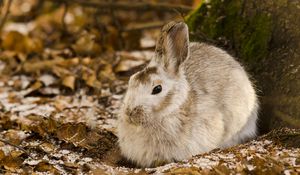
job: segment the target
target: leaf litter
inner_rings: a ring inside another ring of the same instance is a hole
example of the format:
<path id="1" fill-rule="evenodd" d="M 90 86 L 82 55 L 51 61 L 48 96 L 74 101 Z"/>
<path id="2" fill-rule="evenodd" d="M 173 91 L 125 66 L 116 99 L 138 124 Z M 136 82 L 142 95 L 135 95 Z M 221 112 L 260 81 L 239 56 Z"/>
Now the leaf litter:
<path id="1" fill-rule="evenodd" d="M 116 122 L 118 110 L 122 104 L 122 99 L 127 87 L 127 81 L 130 75 L 143 68 L 154 54 L 155 37 L 159 34 L 159 29 L 154 29 L 142 31 L 136 30 L 127 31 L 119 28 L 110 13 L 103 13 L 75 5 L 69 6 L 62 24 L 62 18 L 53 18 L 53 16 L 63 16 L 65 10 L 63 5 L 48 2 L 43 4 L 43 13 L 33 10 L 41 6 L 38 1 L 30 0 L 13 1 L 10 20 L 4 27 L 0 45 L 1 49 L 0 56 L 0 173 L 7 174 L 141 174 L 285 174 L 300 174 L 300 130 L 284 129 L 275 131 L 244 144 L 223 150 L 216 149 L 210 152 L 195 156 L 191 159 L 150 168 L 143 169 L 136 167 L 121 156 L 117 144 L 116 129 Z M 148 16 L 154 15 L 146 11 L 144 16 L 137 13 L 118 12 L 120 24 L 129 26 L 133 22 L 148 20 Z M 14 19 L 23 19 L 24 15 L 32 15 L 32 19 L 29 23 L 15 22 Z M 102 16 L 101 21 L 96 23 L 94 18 L 89 18 L 95 14 Z M 170 20 L 170 14 L 163 17 Z"/>

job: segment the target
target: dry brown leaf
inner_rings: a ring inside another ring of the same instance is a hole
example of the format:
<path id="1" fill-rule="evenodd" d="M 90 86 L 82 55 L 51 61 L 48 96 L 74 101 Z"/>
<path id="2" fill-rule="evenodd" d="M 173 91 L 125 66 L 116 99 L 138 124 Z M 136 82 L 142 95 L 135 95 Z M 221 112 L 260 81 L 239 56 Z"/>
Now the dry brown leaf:
<path id="1" fill-rule="evenodd" d="M 2 129 L 6 130 L 12 128 L 14 123 L 14 122 L 11 121 L 11 117 L 9 113 L 2 115 L 0 115 L 0 124 L 2 128 Z M 3 110 L 4 108 L 4 106 L 0 106 Z M 1 147 L 1 143 L 0 141 L 0 145 Z"/>
<path id="2" fill-rule="evenodd" d="M 64 59 L 60 57 L 56 56 L 54 60 L 47 60 L 31 62 L 25 62 L 23 66 L 23 70 L 26 72 L 36 72 L 41 71 L 52 70 L 54 67 L 59 66 L 68 67 L 79 64 L 79 58 L 68 59 Z"/>
<path id="3" fill-rule="evenodd" d="M 116 74 L 117 75 L 125 78 L 130 76 L 134 73 L 140 70 L 144 67 L 147 62 L 147 57 L 149 57 L 149 55 L 145 55 L 144 57 L 141 51 L 141 53 L 137 52 L 134 53 L 123 51 L 122 52 L 118 52 L 118 55 L 119 59 L 116 65 L 115 64 L 113 69 Z"/>
<path id="4" fill-rule="evenodd" d="M 109 173 L 107 173 L 104 169 L 98 168 L 94 169 L 91 171 L 91 173 L 93 175 L 109 175 Z"/>
<path id="5" fill-rule="evenodd" d="M 86 57 L 82 59 L 82 64 L 87 65 L 91 64 L 92 61 L 90 57 Z"/>
<path id="6" fill-rule="evenodd" d="M 117 139 L 115 135 L 109 132 L 104 131 L 104 132 L 99 133 L 95 130 L 91 130 L 84 125 L 86 124 L 80 123 L 67 123 L 62 125 L 58 128 L 57 133 L 57 137 L 61 140 L 63 140 L 74 145 L 78 147 L 81 147 L 96 153 L 101 156 L 102 155 L 115 146 Z"/>
<path id="7" fill-rule="evenodd" d="M 102 71 L 99 71 L 98 77 L 99 77 L 101 81 L 105 82 L 108 81 L 112 81 L 116 79 L 115 75 L 113 71 L 112 64 L 104 61 L 102 61 L 98 64 L 100 64 L 101 70 Z"/>
<path id="8" fill-rule="evenodd" d="M 54 106 L 60 111 L 64 110 L 67 106 L 68 107 L 72 100 L 73 99 L 67 99 L 61 96 L 59 96 L 55 99 L 54 104 Z"/>
<path id="9" fill-rule="evenodd" d="M 46 70 L 50 69 L 55 65 L 63 61 L 60 59 L 56 59 L 54 60 L 49 60 L 34 62 L 25 62 L 23 66 L 23 70 L 26 72 L 30 73 L 31 72 L 37 72 L 41 70 Z"/>
<path id="10" fill-rule="evenodd" d="M 88 86 L 99 89 L 101 88 L 101 82 L 97 80 L 96 74 L 95 71 L 92 70 L 86 67 L 82 67 L 82 78 Z"/>
<path id="11" fill-rule="evenodd" d="M 114 67 L 114 71 L 117 73 L 129 71 L 132 69 L 134 69 L 134 68 L 144 64 L 146 62 L 142 60 L 137 61 L 135 60 L 131 60 L 121 59 L 121 61 Z"/>
<path id="12" fill-rule="evenodd" d="M 46 142 L 43 143 L 39 145 L 40 149 L 41 149 L 45 152 L 47 153 L 51 153 L 55 150 L 55 146 L 53 144 Z"/>
<path id="13" fill-rule="evenodd" d="M 67 75 L 71 75 L 73 73 L 71 72 L 65 68 L 57 66 L 53 66 L 52 69 L 53 73 L 57 76 L 61 78 L 67 76 Z"/>
<path id="14" fill-rule="evenodd" d="M 187 175 L 185 174 L 194 175 L 201 175 L 202 173 L 201 174 L 199 170 L 201 169 L 194 167 L 181 167 L 179 168 L 175 168 L 170 170 L 170 172 L 166 172 L 165 174 L 170 175 L 174 174 L 179 175 Z"/>
<path id="15" fill-rule="evenodd" d="M 13 158 L 16 158 L 24 154 L 24 152 L 22 151 L 16 150 L 11 151 L 10 153 Z"/>
<path id="16" fill-rule="evenodd" d="M 35 38 L 30 38 L 16 31 L 11 31 L 3 35 L 2 41 L 2 47 L 6 50 L 10 50 L 27 54 L 33 52 L 41 52 L 43 49 L 43 45 L 41 41 Z"/>
<path id="17" fill-rule="evenodd" d="M 57 134 L 58 138 L 67 142 L 73 143 L 75 146 L 79 146 L 88 149 L 92 149 L 94 145 L 97 145 L 97 141 L 98 141 L 100 137 L 99 136 L 96 132 L 88 131 L 86 126 L 82 123 L 75 124 L 71 123 L 66 123 L 68 124 L 64 124 L 58 129 Z"/>
<path id="18" fill-rule="evenodd" d="M 229 169 L 229 168 L 222 164 L 220 164 L 218 165 L 213 167 L 213 169 L 216 173 L 217 174 L 231 174 L 229 173 L 233 171 Z"/>
<path id="19" fill-rule="evenodd" d="M 72 168 L 76 169 L 80 167 L 80 165 L 75 163 L 64 161 L 64 165 L 70 168 Z M 65 157 L 64 155 L 63 158 Z"/>
<path id="20" fill-rule="evenodd" d="M 6 157 L 5 152 L 4 154 L 3 150 L 0 150 L 0 162 Z"/>
<path id="21" fill-rule="evenodd" d="M 88 32 L 87 31 L 83 31 L 83 32 L 77 40 L 72 46 L 76 53 L 80 55 L 96 55 L 101 53 L 103 49 L 102 48 L 100 44 L 96 42 L 99 38 L 100 36 L 98 31 L 93 30 Z"/>
<path id="22" fill-rule="evenodd" d="M 69 88 L 73 90 L 75 89 L 75 80 L 76 80 L 75 76 L 71 75 L 67 75 L 69 76 L 65 76 L 62 81 L 62 85 L 64 85 L 64 86 Z"/>
<path id="23" fill-rule="evenodd" d="M 80 59 L 76 57 L 76 58 L 69 59 L 65 59 L 57 64 L 60 66 L 63 66 L 68 67 L 72 66 L 77 65 L 80 63 Z"/>
<path id="24" fill-rule="evenodd" d="M 44 172 L 48 172 L 52 174 L 58 174 L 59 172 L 55 167 L 47 162 L 41 162 L 37 164 L 34 169 L 35 171 Z"/>
<path id="25" fill-rule="evenodd" d="M 94 72 L 92 75 L 88 77 L 85 81 L 88 86 L 93 87 L 99 89 L 101 88 L 101 82 L 96 79 L 96 76 Z"/>
<path id="26" fill-rule="evenodd" d="M 36 81 L 28 88 L 26 93 L 25 96 L 33 92 L 39 90 L 42 86 L 43 88 L 43 83 L 40 81 Z"/>
<path id="27" fill-rule="evenodd" d="M 0 165 L 4 166 L 5 169 L 10 171 L 12 172 L 16 172 L 17 168 L 18 170 L 22 164 L 23 161 L 22 158 L 18 157 L 13 157 L 10 155 L 8 156 L 6 156 L 1 162 L 0 160 Z"/>
<path id="28" fill-rule="evenodd" d="M 35 132 L 42 136 L 44 136 L 55 133 L 57 129 L 59 126 L 59 122 L 58 122 L 51 117 L 49 118 L 44 118 L 43 116 L 31 114 L 31 115 L 26 116 L 26 119 L 30 121 L 25 125 L 22 126 L 22 128 Z"/>
<path id="29" fill-rule="evenodd" d="M 19 133 L 18 135 L 19 131 L 18 130 L 10 129 L 5 133 L 4 137 L 5 135 L 5 139 L 6 139 L 11 143 L 17 145 L 19 145 L 21 143 L 23 138 L 20 138 Z"/>
<path id="30" fill-rule="evenodd" d="M 21 1 L 12 1 L 11 7 L 10 10 L 10 15 L 15 16 L 21 16 L 25 14 L 23 13 L 27 13 L 28 16 L 35 6 L 36 6 L 39 1 L 37 0 L 23 0 Z M 24 6 L 27 8 L 21 8 L 19 7 L 24 7 Z"/>

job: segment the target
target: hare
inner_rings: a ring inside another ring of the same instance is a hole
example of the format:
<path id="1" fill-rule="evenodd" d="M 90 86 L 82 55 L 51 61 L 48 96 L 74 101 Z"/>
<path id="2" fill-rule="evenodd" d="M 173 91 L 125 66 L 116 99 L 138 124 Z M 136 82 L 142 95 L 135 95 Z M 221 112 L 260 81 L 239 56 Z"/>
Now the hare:
<path id="1" fill-rule="evenodd" d="M 257 129 L 256 123 L 257 119 L 258 101 L 254 88 L 242 66 L 231 56 L 224 51 L 216 47 L 202 43 L 189 42 L 188 27 L 184 22 L 170 22 L 164 26 L 156 46 L 155 55 L 145 68 L 130 77 L 128 88 L 124 98 L 124 103 L 120 110 L 117 127 L 118 142 L 122 155 L 141 167 L 152 167 L 161 162 L 171 162 L 190 158 L 195 155 L 209 151 L 216 148 L 226 148 L 240 143 L 255 136 Z"/>

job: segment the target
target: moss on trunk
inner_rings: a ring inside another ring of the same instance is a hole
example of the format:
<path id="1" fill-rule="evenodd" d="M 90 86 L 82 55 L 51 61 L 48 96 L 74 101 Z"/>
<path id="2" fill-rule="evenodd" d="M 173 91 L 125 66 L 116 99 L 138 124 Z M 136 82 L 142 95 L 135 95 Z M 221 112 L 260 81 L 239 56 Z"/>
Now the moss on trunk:
<path id="1" fill-rule="evenodd" d="M 300 128 L 300 100 L 295 100 L 300 98 L 300 12 L 300 1 L 272 0 L 255 0 L 251 1 L 241 0 L 212 0 L 208 3 L 203 3 L 193 12 L 188 16 L 187 21 L 191 31 L 191 39 L 197 41 L 210 42 L 223 48 L 235 56 L 244 64 L 257 81 L 258 92 L 261 97 L 262 108 L 261 113 L 261 124 L 263 131 L 283 126 L 287 126 L 295 128 Z"/>
<path id="2" fill-rule="evenodd" d="M 248 17 L 243 14 L 243 8 L 244 2 L 237 0 L 232 0 L 223 2 L 222 0 L 212 0 L 211 4 L 203 4 L 189 16 L 187 22 L 191 30 L 196 34 L 191 37 L 195 40 L 203 40 L 199 34 L 198 36 L 198 32 L 204 33 L 206 37 L 217 41 L 220 37 L 225 37 L 230 40 L 231 40 L 234 45 L 234 49 L 240 49 L 240 56 L 246 61 L 251 63 L 255 63 L 263 58 L 267 55 L 268 51 L 268 44 L 271 38 L 272 22 L 272 18 L 268 14 L 262 13 L 253 14 L 251 17 Z"/>

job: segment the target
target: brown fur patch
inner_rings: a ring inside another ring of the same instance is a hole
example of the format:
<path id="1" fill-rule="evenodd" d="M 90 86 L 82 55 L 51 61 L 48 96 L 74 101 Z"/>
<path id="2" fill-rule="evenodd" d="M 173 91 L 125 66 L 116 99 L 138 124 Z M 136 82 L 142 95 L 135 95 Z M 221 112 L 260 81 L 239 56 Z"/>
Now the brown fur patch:
<path id="1" fill-rule="evenodd" d="M 172 72 L 177 73 L 180 65 L 188 56 L 189 50 L 188 46 L 189 42 L 186 29 L 186 24 L 179 22 L 178 22 L 173 21 L 168 23 L 162 28 L 161 33 L 157 41 L 155 52 L 156 50 L 156 55 L 155 60 L 159 63 L 163 64 L 165 68 L 170 68 L 170 65 L 172 62 L 171 58 L 176 60 L 172 61 L 176 64 L 175 65 L 171 65 Z"/>
<path id="2" fill-rule="evenodd" d="M 135 76 L 136 80 L 140 82 L 145 84 L 145 83 L 150 81 L 150 75 L 152 74 L 156 74 L 157 72 L 157 68 L 155 67 L 146 67 L 145 69 L 141 71 Z"/>
<path id="3" fill-rule="evenodd" d="M 161 85 L 162 84 L 162 80 L 155 80 L 154 83 L 154 85 Z"/>
<path id="4" fill-rule="evenodd" d="M 164 25 L 162 29 L 158 40 L 157 39 L 156 48 L 155 50 L 158 55 L 161 56 L 165 54 L 165 47 L 166 43 L 165 39 L 168 33 L 177 23 L 174 21 L 172 21 Z"/>
<path id="5" fill-rule="evenodd" d="M 129 121 L 128 122 L 133 124 L 136 125 L 143 124 L 145 119 L 146 119 L 146 114 L 142 106 L 138 106 L 133 109 L 131 109 L 127 108 L 125 112 L 128 117 Z"/>

